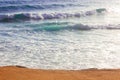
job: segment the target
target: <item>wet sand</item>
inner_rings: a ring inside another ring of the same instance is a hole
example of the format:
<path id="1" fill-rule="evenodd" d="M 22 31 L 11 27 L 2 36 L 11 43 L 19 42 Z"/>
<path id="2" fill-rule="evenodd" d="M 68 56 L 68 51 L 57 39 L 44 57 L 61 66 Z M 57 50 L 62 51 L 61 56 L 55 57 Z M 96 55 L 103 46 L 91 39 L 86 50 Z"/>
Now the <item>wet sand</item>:
<path id="1" fill-rule="evenodd" d="M 47 70 L 35 69 L 31 69 L 19 66 L 8 66 L 4 67 L 0 67 L 0 80 L 120 80 L 120 69 L 114 69 L 116 70 L 109 69 L 104 70 L 106 69 L 99 70 L 97 69 L 79 70 Z"/>

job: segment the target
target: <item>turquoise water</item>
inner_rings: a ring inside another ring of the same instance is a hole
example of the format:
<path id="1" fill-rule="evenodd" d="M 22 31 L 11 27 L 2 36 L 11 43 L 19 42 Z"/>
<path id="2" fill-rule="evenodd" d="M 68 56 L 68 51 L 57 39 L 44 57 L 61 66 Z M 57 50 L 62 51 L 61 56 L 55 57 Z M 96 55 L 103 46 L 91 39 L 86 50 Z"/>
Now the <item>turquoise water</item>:
<path id="1" fill-rule="evenodd" d="M 49 69 L 76 69 L 74 70 L 93 68 L 97 68 L 101 69 L 106 68 L 120 68 L 120 58 L 119 60 L 120 54 L 119 55 L 120 45 L 120 18 L 119 5 L 120 1 L 118 0 L 105 0 L 107 1 L 101 0 L 85 0 L 87 1 L 80 0 L 76 0 L 72 1 L 68 0 L 64 0 L 60 1 L 56 0 L 49 1 L 51 0 L 34 0 L 36 1 L 30 0 L 0 0 L 0 56 L 0 66 L 14 65 L 18 65 L 25 66 L 30 68 Z"/>

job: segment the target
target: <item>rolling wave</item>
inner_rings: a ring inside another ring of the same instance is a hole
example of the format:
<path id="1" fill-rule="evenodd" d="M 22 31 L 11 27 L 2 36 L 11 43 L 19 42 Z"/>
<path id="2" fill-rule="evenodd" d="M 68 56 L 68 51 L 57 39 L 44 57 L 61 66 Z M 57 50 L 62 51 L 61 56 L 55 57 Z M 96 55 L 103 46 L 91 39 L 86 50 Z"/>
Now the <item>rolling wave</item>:
<path id="1" fill-rule="evenodd" d="M 119 30 L 120 28 L 120 24 L 116 25 L 93 25 L 95 26 L 91 25 L 80 24 L 76 24 L 72 23 L 72 24 L 68 22 L 62 22 L 58 23 L 52 22 L 53 23 L 49 23 L 37 24 L 33 24 L 25 25 L 25 27 L 30 27 L 32 31 L 54 31 L 69 30 L 96 30 L 97 29 L 106 30 L 104 29 L 109 30 Z"/>
<path id="2" fill-rule="evenodd" d="M 96 29 L 103 30 L 119 30 L 120 28 L 120 24 L 118 25 L 99 25 L 93 26 L 81 24 L 77 24 L 69 25 L 69 23 L 45 23 L 43 24 L 35 24 L 25 25 L 25 26 L 18 29 L 17 30 L 18 27 L 19 26 L 13 26 L 15 27 L 14 28 L 9 28 L 3 27 L 5 28 L 0 28 L 0 32 L 27 32 L 25 31 L 30 32 L 35 32 L 46 31 L 50 32 L 57 31 L 65 31 L 63 30 L 68 31 L 72 31 L 76 30 L 74 31 L 78 30 L 76 31 L 82 30 L 86 31 L 93 30 L 98 30 Z M 8 35 L 6 34 L 1 34 L 4 35 Z M 15 28 L 16 27 L 17 27 L 17 28 Z"/>
<path id="3" fill-rule="evenodd" d="M 71 18 L 75 18 L 73 17 L 78 18 L 88 16 L 99 14 L 101 14 L 108 11 L 106 10 L 108 9 L 103 8 L 100 8 L 98 9 L 93 10 L 84 12 L 68 13 L 58 12 L 60 13 L 56 12 L 52 13 L 22 13 L 8 14 L 1 14 L 0 17 L 0 22 L 8 22 L 19 21 L 34 20 L 40 20 L 55 19 L 60 19 Z"/>
<path id="4" fill-rule="evenodd" d="M 40 27 L 33 28 L 33 31 L 54 31 L 67 30 L 90 30 L 99 29 L 104 30 L 102 29 L 106 30 L 104 29 L 109 30 L 119 30 L 120 29 L 120 25 L 105 25 L 107 26 L 103 25 L 98 25 L 100 26 L 96 25 L 98 26 L 92 26 L 80 24 L 75 24 L 77 25 L 73 25 L 69 26 L 71 25 L 67 26 L 55 25 L 50 26 L 52 25 L 48 26 Z"/>

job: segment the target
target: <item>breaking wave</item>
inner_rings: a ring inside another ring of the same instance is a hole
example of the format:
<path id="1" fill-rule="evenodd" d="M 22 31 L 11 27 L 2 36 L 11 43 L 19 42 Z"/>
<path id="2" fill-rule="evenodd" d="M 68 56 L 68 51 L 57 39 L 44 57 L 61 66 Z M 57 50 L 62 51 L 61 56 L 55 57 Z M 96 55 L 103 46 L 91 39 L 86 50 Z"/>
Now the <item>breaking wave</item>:
<path id="1" fill-rule="evenodd" d="M 34 20 L 40 20 L 55 19 L 60 19 L 71 18 L 75 18 L 73 17 L 78 18 L 88 16 L 99 14 L 101 14 L 108 11 L 106 10 L 108 9 L 102 8 L 98 8 L 100 9 L 97 9 L 89 11 L 84 12 L 80 11 L 82 12 L 68 13 L 59 12 L 49 13 L 22 13 L 8 14 L 1 14 L 0 17 L 0 22 L 6 22 L 19 21 Z"/>

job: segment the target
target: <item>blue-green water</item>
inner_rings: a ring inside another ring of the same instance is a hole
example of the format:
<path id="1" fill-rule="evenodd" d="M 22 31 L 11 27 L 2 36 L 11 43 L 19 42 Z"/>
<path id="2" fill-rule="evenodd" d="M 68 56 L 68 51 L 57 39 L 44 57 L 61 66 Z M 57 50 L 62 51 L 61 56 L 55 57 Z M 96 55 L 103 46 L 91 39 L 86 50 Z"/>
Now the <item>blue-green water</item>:
<path id="1" fill-rule="evenodd" d="M 120 58 L 119 60 L 120 54 L 119 55 L 120 45 L 120 15 L 119 17 L 120 12 L 119 7 L 120 1 L 118 0 L 105 0 L 107 1 L 101 0 L 73 0 L 75 1 L 69 0 L 60 0 L 62 1 L 54 0 L 18 0 L 0 0 L 0 56 L 0 66 L 15 65 L 19 65 L 28 67 L 32 68 L 47 69 L 77 69 L 100 68 L 120 68 Z"/>

